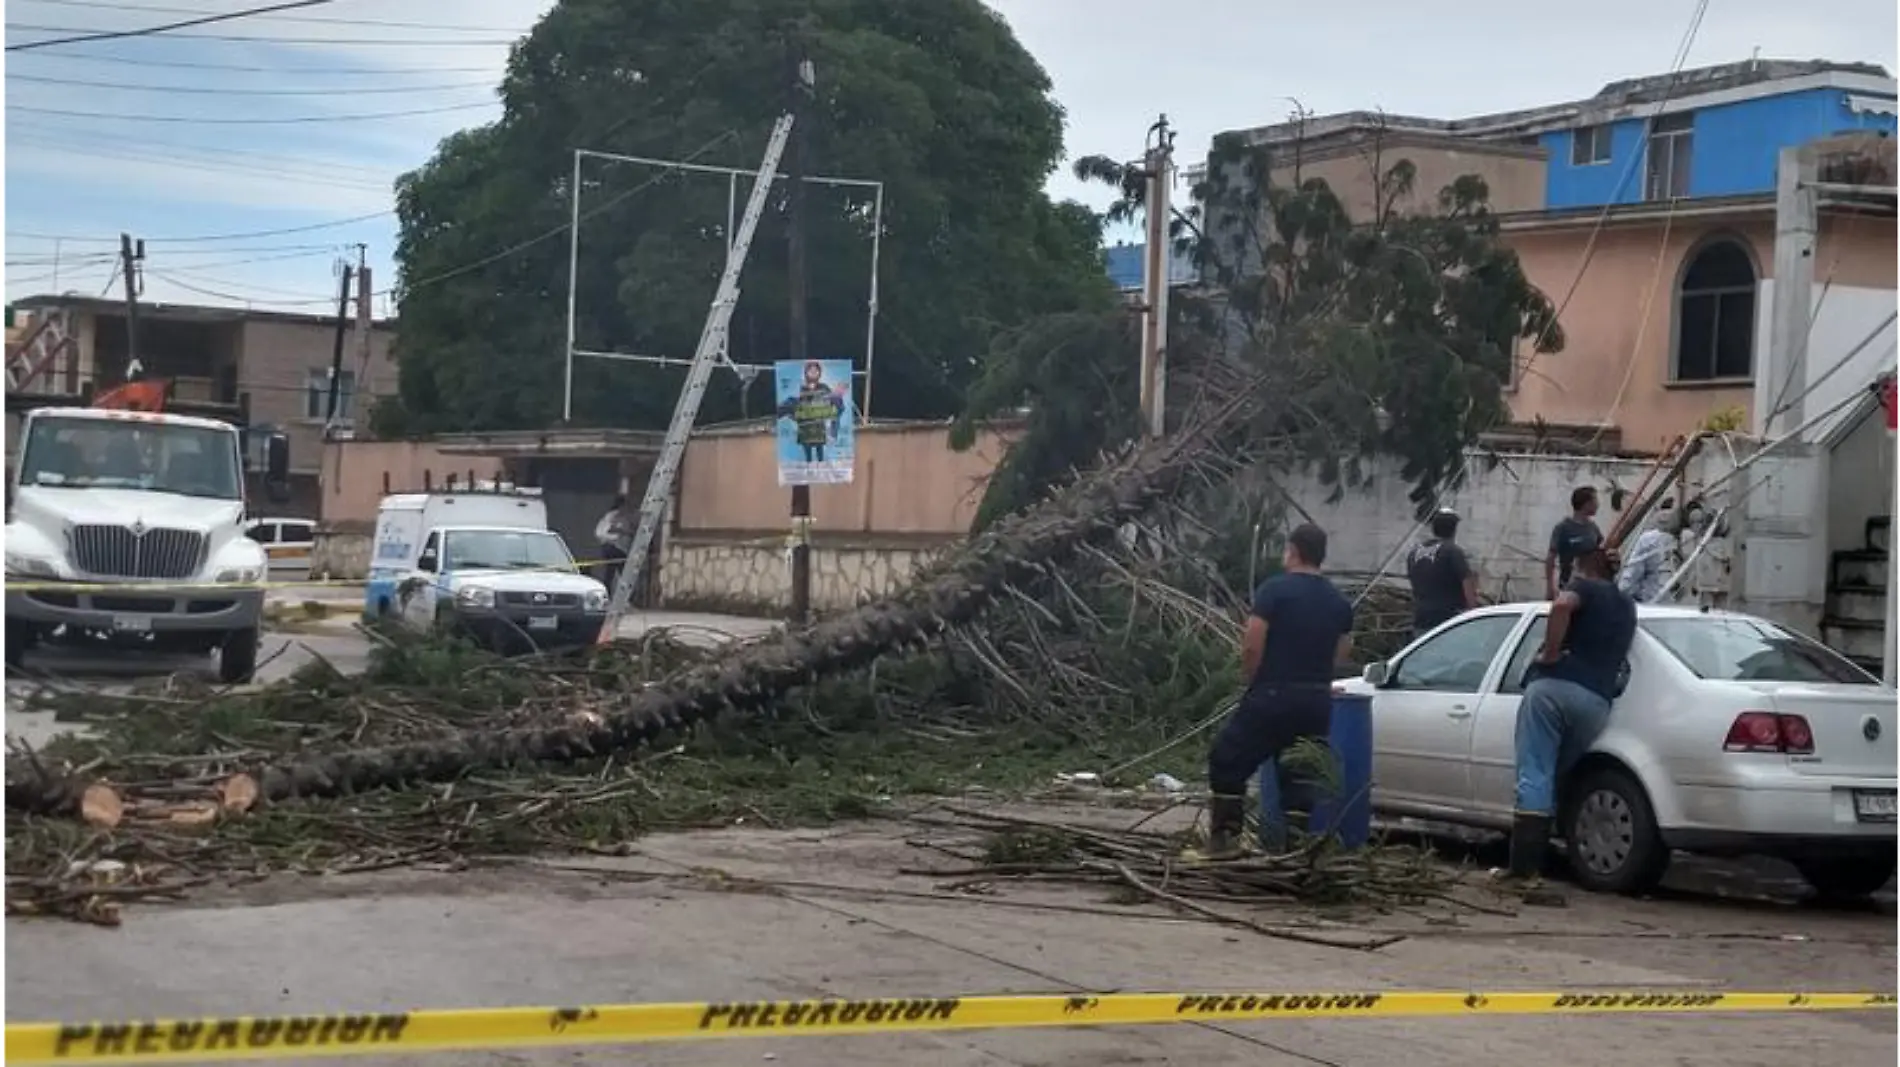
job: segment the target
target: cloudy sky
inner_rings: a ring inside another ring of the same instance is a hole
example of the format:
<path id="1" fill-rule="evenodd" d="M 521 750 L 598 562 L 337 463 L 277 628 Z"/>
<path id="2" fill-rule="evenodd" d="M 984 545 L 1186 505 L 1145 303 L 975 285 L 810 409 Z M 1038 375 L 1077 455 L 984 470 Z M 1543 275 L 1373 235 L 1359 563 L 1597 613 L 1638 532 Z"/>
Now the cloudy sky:
<path id="1" fill-rule="evenodd" d="M 336 0 L 307 9 L 151 37 L 19 51 L 6 55 L 6 288 L 9 299 L 53 290 L 101 293 L 113 277 L 110 258 L 122 230 L 147 238 L 147 299 L 320 311 L 334 300 L 336 258 L 365 245 L 380 288 L 391 280 L 392 179 L 426 159 L 441 136 L 498 115 L 493 93 L 510 42 L 551 5 L 550 0 Z M 1170 116 L 1184 154 L 1201 152 L 1216 131 L 1282 120 L 1296 99 L 1314 113 L 1366 108 L 1451 118 L 1576 99 L 1620 78 L 1667 72 L 1695 7 L 1693 0 L 1599 0 L 1559 20 L 1520 0 L 1467 0 L 1453 20 L 1434 7 L 1360 1 L 1295 7 L 1285 16 L 1257 0 L 1202 0 L 1177 7 L 1133 0 L 991 0 L 1049 72 L 1070 119 L 1069 152 L 1134 156 L 1157 113 Z M 1693 41 L 1691 67 L 1761 56 L 1869 61 L 1895 68 L 1894 0 L 1827 0 L 1825 11 L 1780 0 L 1716 0 Z M 5 0 L 8 46 L 86 31 L 127 29 L 249 7 L 263 0 Z M 1099 203 L 1102 196 L 1057 171 L 1051 190 Z"/>

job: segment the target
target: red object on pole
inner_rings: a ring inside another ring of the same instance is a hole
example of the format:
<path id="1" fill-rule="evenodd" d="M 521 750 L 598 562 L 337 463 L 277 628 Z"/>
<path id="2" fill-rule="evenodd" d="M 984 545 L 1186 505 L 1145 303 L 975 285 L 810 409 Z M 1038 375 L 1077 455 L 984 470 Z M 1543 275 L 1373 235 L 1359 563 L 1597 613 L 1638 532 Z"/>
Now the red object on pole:
<path id="1" fill-rule="evenodd" d="M 1891 435 L 1896 432 L 1897 418 L 1900 418 L 1900 401 L 1896 395 L 1896 375 L 1890 374 L 1883 377 L 1877 384 L 1875 388 L 1885 415 L 1886 427 Z"/>

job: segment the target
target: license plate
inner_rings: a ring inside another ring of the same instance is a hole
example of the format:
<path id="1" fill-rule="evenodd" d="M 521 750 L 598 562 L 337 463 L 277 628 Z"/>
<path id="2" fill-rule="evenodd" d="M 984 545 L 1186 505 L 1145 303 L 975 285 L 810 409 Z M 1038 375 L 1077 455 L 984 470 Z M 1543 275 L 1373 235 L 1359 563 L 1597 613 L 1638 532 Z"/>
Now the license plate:
<path id="1" fill-rule="evenodd" d="M 1860 821 L 1883 822 L 1894 821 L 1896 817 L 1896 794 L 1892 792 L 1855 791 L 1854 800 L 1856 816 Z"/>
<path id="2" fill-rule="evenodd" d="M 553 630 L 558 628 L 558 618 L 550 616 L 529 617 L 528 626 L 529 630 Z"/>
<path id="3" fill-rule="evenodd" d="M 150 632 L 152 624 L 151 616 L 141 615 L 113 615 L 112 620 L 112 628 L 115 632 L 130 633 L 145 633 Z"/>

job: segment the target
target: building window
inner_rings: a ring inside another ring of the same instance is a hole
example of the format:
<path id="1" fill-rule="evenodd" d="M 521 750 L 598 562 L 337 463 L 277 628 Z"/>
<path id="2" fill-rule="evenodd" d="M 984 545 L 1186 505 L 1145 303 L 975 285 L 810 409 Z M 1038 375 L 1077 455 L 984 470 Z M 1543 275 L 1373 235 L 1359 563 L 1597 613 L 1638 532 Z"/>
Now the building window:
<path id="1" fill-rule="evenodd" d="M 1757 274 L 1749 251 L 1736 240 L 1723 238 L 1704 245 L 1689 258 L 1680 282 L 1676 330 L 1676 380 L 1688 382 L 1748 378 L 1752 375 L 1752 355 L 1756 325 Z"/>
<path id="2" fill-rule="evenodd" d="M 311 369 L 307 376 L 305 418 L 319 420 L 326 419 L 329 411 L 330 373 L 327 368 Z M 337 416 L 340 421 L 347 422 L 353 418 L 353 397 L 355 386 L 354 373 L 346 370 L 340 372 L 337 406 Z"/>
<path id="3" fill-rule="evenodd" d="M 1659 116 L 1651 124 L 1648 140 L 1646 189 L 1645 200 L 1659 200 L 1680 198 L 1688 196 L 1692 153 L 1693 113 L 1684 112 Z"/>
<path id="4" fill-rule="evenodd" d="M 1606 163 L 1611 160 L 1612 152 L 1611 129 L 1604 125 L 1580 127 L 1572 132 L 1571 160 L 1572 166 L 1584 166 Z"/>

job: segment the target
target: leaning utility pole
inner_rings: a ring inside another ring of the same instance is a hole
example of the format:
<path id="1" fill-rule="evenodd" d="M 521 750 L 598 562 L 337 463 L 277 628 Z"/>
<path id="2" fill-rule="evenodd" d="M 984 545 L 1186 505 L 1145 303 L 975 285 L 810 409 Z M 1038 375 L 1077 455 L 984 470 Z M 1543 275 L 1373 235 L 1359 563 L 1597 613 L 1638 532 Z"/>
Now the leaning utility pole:
<path id="1" fill-rule="evenodd" d="M 1146 240 L 1143 285 L 1144 289 L 1140 403 L 1145 434 L 1159 439 L 1165 432 L 1170 245 L 1171 197 L 1173 178 L 1172 152 L 1174 135 L 1164 114 L 1150 130 L 1143 165 L 1146 182 Z"/>
<path id="2" fill-rule="evenodd" d="M 371 269 L 366 264 L 366 245 L 358 244 L 359 255 L 357 269 L 356 324 L 357 369 L 354 380 L 355 396 L 359 396 L 369 387 L 372 353 L 373 309 L 373 290 Z"/>
<path id="3" fill-rule="evenodd" d="M 710 378 L 725 346 L 728 327 L 739 293 L 739 281 L 753 237 L 778 173 L 779 163 L 794 125 L 794 116 L 788 113 L 780 118 L 773 129 L 721 277 L 659 455 L 648 478 L 636 532 L 612 592 L 598 640 L 602 645 L 615 639 L 619 619 L 634 588 L 645 575 L 649 551 L 668 504 L 683 455 Z"/>
<path id="4" fill-rule="evenodd" d="M 339 414 L 342 366 L 349 321 L 348 315 L 353 271 L 352 265 L 344 264 L 341 268 L 341 279 L 334 335 L 332 363 L 329 370 L 327 402 L 323 434 L 326 441 L 334 436 Z"/>
<path id="5" fill-rule="evenodd" d="M 139 292 L 138 265 L 143 262 L 145 255 L 142 238 L 136 241 L 128 234 L 121 233 L 120 268 L 123 276 L 126 312 L 127 358 L 125 378 L 128 382 L 137 380 L 142 372 L 142 364 L 139 358 L 138 333 Z"/>
<path id="6" fill-rule="evenodd" d="M 801 366 L 809 359 L 806 261 L 805 173 L 809 163 L 805 116 L 813 89 L 813 70 L 809 59 L 800 57 L 796 67 L 790 110 L 794 120 L 790 159 L 787 168 L 788 192 L 788 235 L 789 357 Z M 791 624 L 802 625 L 809 621 L 811 568 L 810 549 L 811 513 L 810 485 L 800 483 L 791 487 Z"/>

